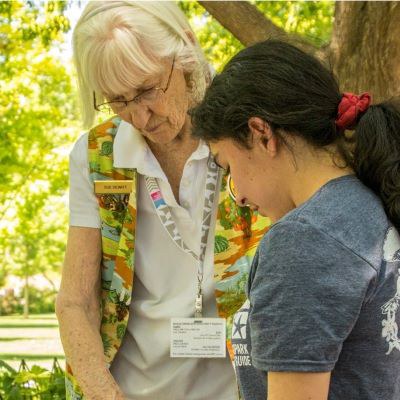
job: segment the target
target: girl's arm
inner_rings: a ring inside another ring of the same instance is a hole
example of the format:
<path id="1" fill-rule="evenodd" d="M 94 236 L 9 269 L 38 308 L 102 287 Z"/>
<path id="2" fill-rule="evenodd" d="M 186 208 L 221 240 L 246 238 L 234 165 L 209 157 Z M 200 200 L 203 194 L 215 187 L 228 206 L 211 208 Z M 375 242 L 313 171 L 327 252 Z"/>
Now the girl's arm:
<path id="1" fill-rule="evenodd" d="M 331 373 L 329 372 L 318 373 L 308 372 L 268 372 L 267 377 L 268 391 L 267 400 L 327 400 Z"/>

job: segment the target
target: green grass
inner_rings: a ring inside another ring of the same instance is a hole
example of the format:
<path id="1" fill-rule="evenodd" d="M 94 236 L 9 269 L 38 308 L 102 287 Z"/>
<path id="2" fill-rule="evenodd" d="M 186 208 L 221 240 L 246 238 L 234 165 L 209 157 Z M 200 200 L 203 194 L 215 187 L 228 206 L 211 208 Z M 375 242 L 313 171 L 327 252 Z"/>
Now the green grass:
<path id="1" fill-rule="evenodd" d="M 37 314 L 29 315 L 29 320 L 44 319 L 56 319 L 56 317 L 55 313 L 51 313 L 47 314 Z M 12 320 L 19 319 L 17 320 L 23 319 L 25 320 L 22 315 L 18 314 L 19 315 L 0 316 L 0 321 L 3 319 L 14 319 Z"/>
<path id="2" fill-rule="evenodd" d="M 5 337 L 0 337 L 0 343 L 3 352 L 0 352 L 0 359 L 11 363 L 18 368 L 19 363 L 23 359 L 32 364 L 51 363 L 55 356 L 59 360 L 65 360 L 65 357 L 62 353 L 62 349 L 52 349 L 51 353 L 46 352 L 46 340 L 50 339 L 44 335 L 40 329 L 51 331 L 55 334 L 58 327 L 58 323 L 54 313 L 53 314 L 33 315 L 26 319 L 19 315 L 7 316 L 0 316 L 0 331 Z M 38 354 L 29 354 L 29 340 L 40 341 L 43 345 Z M 19 334 L 22 333 L 24 337 L 12 337 L 12 331 L 6 331 L 11 328 L 17 328 Z M 25 349 L 22 349 L 18 344 L 24 340 Z M 60 354 L 53 354 L 54 351 Z M 17 354 L 13 353 L 14 349 Z M 51 340 L 55 339 L 51 336 Z M 24 353 L 17 353 L 21 351 Z"/>
<path id="3" fill-rule="evenodd" d="M 33 315 L 26 319 L 19 315 L 7 316 L 0 316 L 0 328 L 58 328 L 58 322 L 54 314 L 42 314 L 40 315 Z"/>
<path id="4" fill-rule="evenodd" d="M 45 337 L 36 337 L 38 336 L 32 337 L 32 336 L 30 337 L 0 337 L 0 342 L 8 342 L 24 340 L 45 340 L 49 338 Z"/>
<path id="5" fill-rule="evenodd" d="M 61 360 L 65 360 L 65 355 L 59 354 L 18 354 L 0 353 L 0 360 L 19 360 L 23 359 L 27 361 L 28 360 L 32 361 L 37 360 L 46 360 L 56 358 Z"/>
<path id="6" fill-rule="evenodd" d="M 23 323 L 16 324 L 14 323 L 4 323 L 0 322 L 0 329 L 3 328 L 58 328 L 58 325 L 56 324 L 47 324 L 39 323 L 41 324 Z"/>

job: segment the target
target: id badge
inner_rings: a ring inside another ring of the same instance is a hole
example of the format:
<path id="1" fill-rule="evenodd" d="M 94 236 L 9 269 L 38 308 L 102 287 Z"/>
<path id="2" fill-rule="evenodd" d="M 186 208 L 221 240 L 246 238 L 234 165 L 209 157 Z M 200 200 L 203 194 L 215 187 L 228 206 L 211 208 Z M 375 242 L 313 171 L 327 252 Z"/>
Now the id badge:
<path id="1" fill-rule="evenodd" d="M 130 194 L 133 189 L 133 180 L 94 180 L 94 188 L 95 194 Z"/>
<path id="2" fill-rule="evenodd" d="M 226 358 L 226 320 L 222 318 L 171 318 L 171 325 L 170 358 Z"/>

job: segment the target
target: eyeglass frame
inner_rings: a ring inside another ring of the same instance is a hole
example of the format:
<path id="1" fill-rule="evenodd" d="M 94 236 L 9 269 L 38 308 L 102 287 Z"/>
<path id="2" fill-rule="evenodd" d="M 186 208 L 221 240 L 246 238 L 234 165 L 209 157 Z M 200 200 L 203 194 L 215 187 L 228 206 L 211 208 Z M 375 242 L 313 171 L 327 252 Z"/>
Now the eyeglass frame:
<path id="1" fill-rule="evenodd" d="M 132 102 L 137 103 L 137 99 L 144 95 L 144 94 L 149 92 L 155 90 L 158 92 L 160 89 L 164 95 L 169 88 L 169 87 L 171 80 L 175 62 L 175 57 L 174 57 L 171 68 L 167 83 L 165 88 L 157 87 L 153 87 L 144 91 L 140 93 L 130 100 L 117 100 L 105 102 L 97 105 L 96 102 L 96 98 L 95 91 L 93 91 L 93 105 L 95 110 L 98 111 L 102 111 L 100 107 L 109 105 L 108 106 L 112 109 L 111 104 L 114 103 L 125 103 L 125 109 L 128 105 L 128 104 Z"/>

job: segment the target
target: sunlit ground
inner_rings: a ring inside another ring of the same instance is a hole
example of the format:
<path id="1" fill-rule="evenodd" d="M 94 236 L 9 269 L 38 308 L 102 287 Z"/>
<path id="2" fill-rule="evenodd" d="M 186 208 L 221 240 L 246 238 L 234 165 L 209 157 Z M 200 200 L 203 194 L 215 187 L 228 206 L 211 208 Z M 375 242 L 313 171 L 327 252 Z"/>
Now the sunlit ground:
<path id="1" fill-rule="evenodd" d="M 28 319 L 24 319 L 19 316 L 14 316 L 0 317 L 0 359 L 6 362 L 17 370 L 22 359 L 24 359 L 29 367 L 35 364 L 51 370 L 54 357 L 57 357 L 62 367 L 64 367 L 64 356 L 58 332 L 58 323 L 54 314 L 45 314 L 32 316 Z"/>

